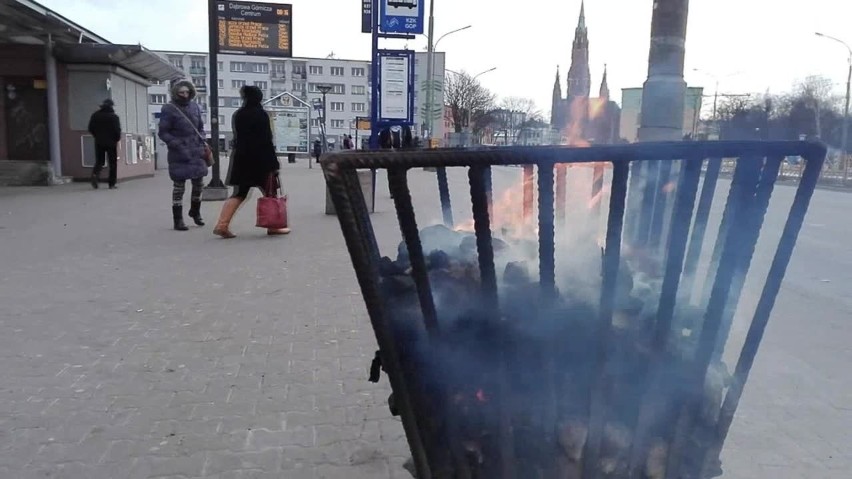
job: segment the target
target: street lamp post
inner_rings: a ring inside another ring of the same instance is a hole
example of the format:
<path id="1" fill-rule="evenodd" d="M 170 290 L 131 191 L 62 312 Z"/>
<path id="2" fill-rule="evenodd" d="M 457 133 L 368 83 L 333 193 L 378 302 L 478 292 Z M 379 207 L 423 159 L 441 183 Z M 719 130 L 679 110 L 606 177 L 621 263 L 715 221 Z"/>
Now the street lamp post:
<path id="1" fill-rule="evenodd" d="M 210 99 L 209 105 L 210 117 L 211 149 L 213 153 L 214 162 L 211 169 L 212 177 L 209 183 L 204 189 L 204 199 L 210 201 L 218 201 L 225 200 L 228 195 L 228 190 L 221 178 L 220 163 L 219 133 L 220 131 L 218 97 L 218 67 L 217 56 L 219 47 L 217 2 L 213 0 L 208 0 L 209 54 L 209 76 L 211 88 L 209 93 Z"/>
<path id="2" fill-rule="evenodd" d="M 845 167 L 847 148 L 848 123 L 850 103 L 850 88 L 852 85 L 852 48 L 845 42 L 835 37 L 816 32 L 815 34 L 820 37 L 835 41 L 846 47 L 848 54 L 847 60 L 848 66 L 845 103 L 844 116 L 844 120 L 842 129 L 841 148 L 843 153 L 844 169 L 845 172 Z"/>
<path id="3" fill-rule="evenodd" d="M 427 82 L 426 101 L 427 119 L 426 123 L 430 139 L 433 133 L 434 119 L 433 105 L 434 101 L 434 52 L 441 40 L 449 35 L 471 28 L 472 24 L 451 31 L 444 34 L 433 43 L 433 21 L 434 23 L 433 12 L 434 0 L 430 4 L 430 9 L 429 32 L 427 50 Z"/>
<path id="4" fill-rule="evenodd" d="M 321 124 L 322 148 L 322 152 L 327 152 L 328 145 L 327 144 L 326 127 L 327 111 L 327 100 L 326 95 L 334 88 L 330 85 L 318 85 L 317 88 L 322 95 L 322 109 Z"/>

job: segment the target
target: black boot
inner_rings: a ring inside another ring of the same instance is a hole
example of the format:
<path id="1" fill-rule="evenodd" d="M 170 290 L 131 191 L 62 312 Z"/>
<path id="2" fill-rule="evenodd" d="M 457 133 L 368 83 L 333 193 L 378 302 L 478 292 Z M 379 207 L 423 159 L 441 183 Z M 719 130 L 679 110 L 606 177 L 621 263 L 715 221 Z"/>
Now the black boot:
<path id="1" fill-rule="evenodd" d="M 185 231 L 189 229 L 184 222 L 182 215 L 182 206 L 173 206 L 173 211 L 174 229 L 178 231 Z"/>
<path id="2" fill-rule="evenodd" d="M 193 219 L 195 224 L 198 226 L 204 226 L 205 224 L 201 216 L 200 212 L 201 202 L 199 201 L 193 201 L 189 210 L 188 216 Z"/>
<path id="3" fill-rule="evenodd" d="M 99 185 L 99 175 L 95 174 L 92 174 L 90 182 L 93 189 L 98 189 Z"/>

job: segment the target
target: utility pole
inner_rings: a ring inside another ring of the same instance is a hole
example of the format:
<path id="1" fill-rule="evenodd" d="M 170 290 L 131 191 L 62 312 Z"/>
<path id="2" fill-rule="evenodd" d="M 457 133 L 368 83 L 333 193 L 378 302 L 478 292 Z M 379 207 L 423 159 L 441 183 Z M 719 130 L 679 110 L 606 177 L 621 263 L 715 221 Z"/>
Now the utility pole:
<path id="1" fill-rule="evenodd" d="M 212 178 L 204 190 L 203 199 L 209 201 L 221 201 L 226 199 L 228 195 L 227 188 L 221 179 L 220 164 L 219 131 L 220 131 L 219 118 L 218 91 L 218 63 L 217 59 L 219 36 L 219 29 L 217 7 L 217 0 L 208 0 L 209 60 L 209 79 L 208 91 L 209 99 L 211 147 L 213 153 L 214 163 L 212 167 Z"/>
<path id="2" fill-rule="evenodd" d="M 430 7 L 428 23 L 427 68 L 426 76 L 427 80 L 426 104 L 427 108 L 427 126 L 430 143 L 433 135 L 434 117 L 433 113 L 434 83 L 433 75 L 434 49 L 434 6 L 435 0 L 430 0 Z"/>
<path id="3" fill-rule="evenodd" d="M 317 85 L 317 89 L 319 90 L 322 95 L 322 115 L 320 119 L 321 121 L 321 135 L 323 144 L 322 147 L 322 152 L 324 153 L 328 151 L 328 146 L 326 134 L 327 128 L 327 93 L 331 91 L 333 87 L 330 85 Z"/>
<path id="4" fill-rule="evenodd" d="M 848 124 L 850 104 L 850 93 L 852 93 L 852 64 L 852 47 L 847 43 L 842 40 L 835 37 L 816 32 L 816 35 L 836 42 L 841 44 L 847 49 L 848 55 L 847 59 L 848 67 L 844 115 L 841 144 L 841 150 L 843 153 L 843 160 L 846 161 L 848 130 Z"/>

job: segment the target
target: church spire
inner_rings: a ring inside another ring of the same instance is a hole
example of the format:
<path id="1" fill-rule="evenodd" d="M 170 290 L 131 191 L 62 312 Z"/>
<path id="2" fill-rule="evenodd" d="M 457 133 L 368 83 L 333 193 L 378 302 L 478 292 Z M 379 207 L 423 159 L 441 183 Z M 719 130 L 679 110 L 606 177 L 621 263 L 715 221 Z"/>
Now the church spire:
<path id="1" fill-rule="evenodd" d="M 568 72 L 568 86 L 567 95 L 569 99 L 577 97 L 590 97 L 591 81 L 589 63 L 589 47 L 588 32 L 586 26 L 584 2 L 581 2 L 581 8 L 572 49 L 572 59 L 570 68 Z"/>
<path id="2" fill-rule="evenodd" d="M 610 92 L 609 91 L 607 77 L 607 67 L 605 63 L 604 70 L 601 86 L 600 85 L 599 97 L 608 101 Z"/>
<path id="3" fill-rule="evenodd" d="M 559 65 L 557 67 L 555 81 L 552 94 L 551 117 L 551 125 L 555 126 L 560 124 L 562 120 L 561 115 L 562 95 Z"/>

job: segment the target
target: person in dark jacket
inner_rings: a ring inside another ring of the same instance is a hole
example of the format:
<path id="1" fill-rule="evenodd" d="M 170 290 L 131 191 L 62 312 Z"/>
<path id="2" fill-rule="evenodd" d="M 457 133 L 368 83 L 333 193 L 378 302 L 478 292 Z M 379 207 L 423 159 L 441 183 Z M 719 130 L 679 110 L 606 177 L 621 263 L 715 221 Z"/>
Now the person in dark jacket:
<path id="1" fill-rule="evenodd" d="M 271 175 L 277 175 L 280 168 L 280 163 L 276 155 L 269 115 L 262 107 L 263 92 L 256 86 L 243 86 L 240 91 L 243 102 L 243 106 L 235 112 L 232 118 L 232 129 L 234 136 L 234 149 L 226 180 L 234 189 L 232 196 L 224 203 L 214 231 L 215 235 L 228 239 L 236 237 L 229 229 L 230 222 L 241 204 L 246 200 L 251 188 L 256 187 L 267 193 L 266 189 Z M 281 235 L 291 232 L 288 228 L 267 230 L 268 235 Z"/>
<path id="2" fill-rule="evenodd" d="M 100 175 L 106 159 L 109 166 L 109 189 L 115 189 L 117 180 L 117 148 L 122 132 L 119 116 L 115 113 L 113 100 L 106 98 L 97 111 L 92 114 L 88 126 L 88 131 L 94 137 L 96 158 L 91 180 L 92 187 L 97 189 L 100 181 Z"/>
<path id="3" fill-rule="evenodd" d="M 169 174 L 173 184 L 172 209 L 175 230 L 184 231 L 188 229 L 183 220 L 183 201 L 187 180 L 191 180 L 191 206 L 188 214 L 198 226 L 205 226 L 200 211 L 203 187 L 203 180 L 209 169 L 204 159 L 206 152 L 206 143 L 204 139 L 204 119 L 200 106 L 192 101 L 197 94 L 194 86 L 190 81 L 180 80 L 173 85 L 171 91 L 172 101 L 162 107 L 159 123 L 159 137 L 168 147 Z"/>

